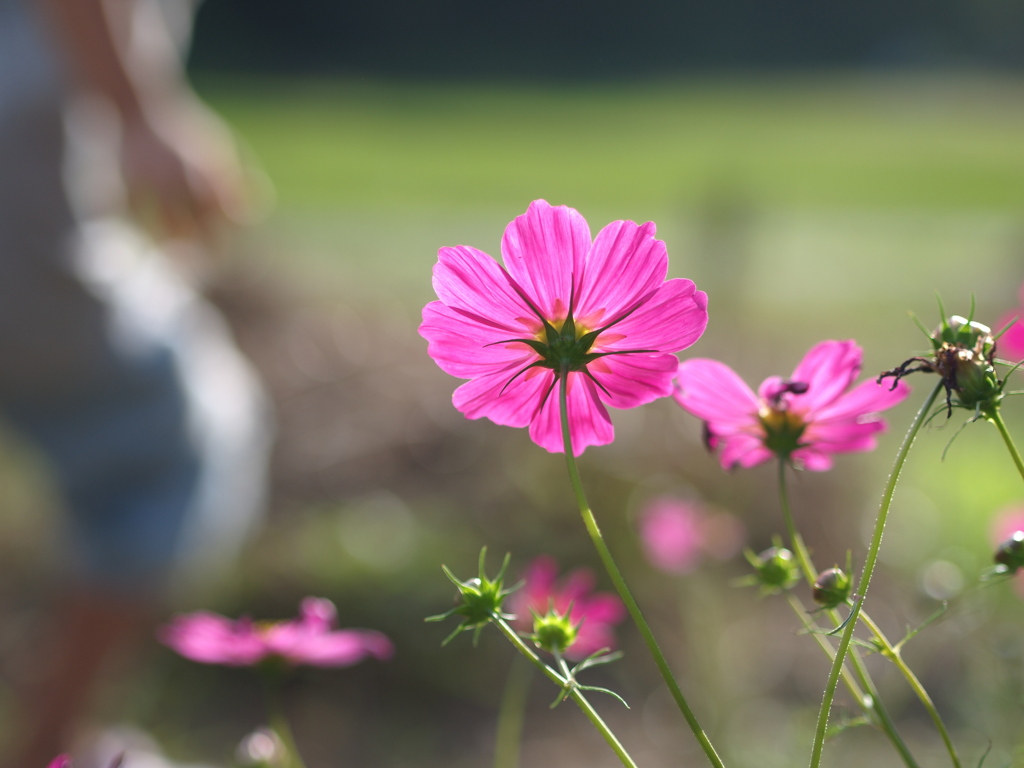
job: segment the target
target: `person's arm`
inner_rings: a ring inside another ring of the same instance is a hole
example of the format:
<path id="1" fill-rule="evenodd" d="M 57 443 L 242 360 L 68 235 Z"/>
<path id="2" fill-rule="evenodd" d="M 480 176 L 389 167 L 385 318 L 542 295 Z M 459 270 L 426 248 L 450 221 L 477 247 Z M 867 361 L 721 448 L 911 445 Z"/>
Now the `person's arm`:
<path id="1" fill-rule="evenodd" d="M 188 86 L 174 46 L 157 13 L 141 20 L 146 25 L 139 30 L 136 0 L 36 0 L 42 5 L 76 86 L 103 99 L 114 107 L 121 124 L 121 162 L 129 209 L 142 224 L 160 238 L 206 238 L 219 222 L 242 217 L 245 205 L 241 171 L 230 135 L 220 122 L 203 107 Z"/>

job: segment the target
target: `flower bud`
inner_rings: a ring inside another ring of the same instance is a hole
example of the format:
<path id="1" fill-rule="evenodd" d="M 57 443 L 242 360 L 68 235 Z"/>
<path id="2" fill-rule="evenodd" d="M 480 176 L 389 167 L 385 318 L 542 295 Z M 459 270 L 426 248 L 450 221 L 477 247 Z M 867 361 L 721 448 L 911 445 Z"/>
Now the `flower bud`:
<path id="1" fill-rule="evenodd" d="M 839 567 L 834 567 L 821 572 L 818 576 L 813 587 L 813 599 L 825 608 L 833 608 L 846 602 L 849 597 L 852 587 L 852 579 Z"/>
<path id="2" fill-rule="evenodd" d="M 569 617 L 570 611 L 560 615 L 553 607 L 545 615 L 534 614 L 534 632 L 532 638 L 538 647 L 550 653 L 562 655 L 576 642 L 578 631 L 578 625 L 574 626 Z"/>
<path id="3" fill-rule="evenodd" d="M 1024 531 L 1019 530 L 1014 533 L 997 548 L 994 557 L 994 561 L 1007 572 L 1012 574 L 1024 566 Z"/>
<path id="4" fill-rule="evenodd" d="M 995 366 L 996 343 L 989 326 L 955 315 L 947 319 L 944 316 L 940 325 L 931 332 L 926 331 L 934 351 L 930 356 L 910 358 L 895 368 L 880 374 L 877 382 L 891 376 L 896 382 L 913 372 L 930 372 L 940 375 L 946 391 L 947 417 L 951 416 L 954 406 L 974 411 L 975 415 L 989 417 L 995 413 L 1004 394 L 1005 383 L 999 379 Z"/>
<path id="5" fill-rule="evenodd" d="M 507 554 L 498 573 L 493 579 L 487 577 L 485 570 L 486 548 L 482 548 L 479 559 L 479 575 L 463 581 L 456 578 L 446 566 L 442 565 L 442 569 L 447 577 L 456 587 L 455 606 L 442 614 L 428 617 L 426 621 L 440 621 L 456 615 L 462 619 L 461 623 L 446 639 L 444 643 L 448 642 L 461 632 L 467 630 L 475 630 L 474 642 L 480 630 L 493 620 L 513 618 L 502 611 L 504 599 L 518 587 L 508 589 L 504 588 L 504 576 L 511 558 Z"/>
<path id="6" fill-rule="evenodd" d="M 791 551 L 781 546 L 773 546 L 754 556 L 749 554 L 748 559 L 754 567 L 763 589 L 767 591 L 785 590 L 793 586 L 799 578 L 797 566 Z"/>
<path id="7" fill-rule="evenodd" d="M 932 335 L 933 344 L 937 350 L 944 342 L 954 346 L 968 348 L 978 348 L 983 352 L 987 352 L 994 343 L 989 326 L 975 321 L 970 321 L 960 315 L 954 315 L 935 329 Z"/>

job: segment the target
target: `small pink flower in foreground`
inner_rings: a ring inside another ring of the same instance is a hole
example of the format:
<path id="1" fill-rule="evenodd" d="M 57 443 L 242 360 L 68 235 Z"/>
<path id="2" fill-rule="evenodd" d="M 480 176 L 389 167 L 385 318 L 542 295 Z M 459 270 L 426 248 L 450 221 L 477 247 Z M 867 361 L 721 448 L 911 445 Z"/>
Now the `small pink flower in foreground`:
<path id="1" fill-rule="evenodd" d="M 640 514 L 639 523 L 640 536 L 647 559 L 657 568 L 670 573 L 683 574 L 694 570 L 705 553 L 717 559 L 726 559 L 737 553 L 742 545 L 744 533 L 742 524 L 729 514 L 709 514 L 697 503 L 663 495 L 649 502 Z"/>
<path id="2" fill-rule="evenodd" d="M 324 667 L 343 667 L 352 665 L 370 657 L 386 659 L 393 653 L 393 646 L 386 636 L 376 631 L 356 629 L 336 630 L 336 609 L 328 599 L 308 597 L 302 601 L 298 619 L 277 622 L 254 622 L 247 618 L 233 620 L 217 614 L 200 612 L 178 616 L 158 633 L 160 641 L 188 659 L 203 663 L 237 666 L 253 665 L 270 658 L 280 659 L 290 665 L 308 665 Z"/>
<path id="3" fill-rule="evenodd" d="M 877 413 L 901 402 L 910 392 L 902 380 L 892 389 L 867 380 L 850 390 L 861 369 L 862 350 L 852 341 L 822 341 L 808 352 L 788 380 L 773 376 L 763 381 L 756 396 L 731 368 L 713 359 L 691 359 L 680 364 L 674 398 L 687 411 L 705 421 L 707 445 L 711 451 L 721 448 L 720 463 L 726 469 L 755 466 L 776 455 L 810 471 L 830 470 L 834 453 L 872 450 L 876 444 L 875 435 L 887 427 Z"/>
<path id="4" fill-rule="evenodd" d="M 1016 319 L 1013 325 L 998 338 L 998 357 L 1015 363 L 1024 360 L 1024 284 L 1022 284 L 1019 291 L 1019 304 L 1017 308 L 1003 315 L 994 326 L 994 331 L 1002 330 L 1007 324 Z"/>
<path id="5" fill-rule="evenodd" d="M 505 268 L 481 251 L 466 246 L 442 247 L 432 281 L 439 299 L 425 306 L 419 332 L 428 342 L 428 353 L 446 373 L 470 380 L 455 390 L 453 405 L 470 419 L 485 417 L 500 425 L 529 428 L 532 441 L 552 452 L 563 451 L 557 383 L 565 377 L 573 452 L 578 455 L 588 446 L 612 443 L 614 432 L 605 405 L 629 409 L 670 394 L 677 361 L 673 354 L 694 344 L 707 324 L 706 295 L 685 279 L 666 280 L 668 261 L 665 243 L 654 238 L 655 225 L 616 220 L 601 230 L 592 242 L 587 222 L 573 209 L 536 200 L 506 228 L 501 247 Z"/>
<path id="6" fill-rule="evenodd" d="M 72 764 L 68 755 L 64 754 L 57 756 L 48 766 L 47 768 L 72 768 Z"/>
<path id="7" fill-rule="evenodd" d="M 618 597 L 609 593 L 592 593 L 595 581 L 594 575 L 587 569 L 578 569 L 572 572 L 560 583 L 556 584 L 558 570 L 556 562 L 550 557 L 542 556 L 535 559 L 526 570 L 524 585 L 509 598 L 509 609 L 516 617 L 514 624 L 520 631 L 530 631 L 533 626 L 532 612 L 544 614 L 552 607 L 561 614 L 570 609 L 570 619 L 573 624 L 580 624 L 575 642 L 569 647 L 565 655 L 570 660 L 582 659 L 604 648 L 613 648 L 615 644 L 613 626 L 625 618 L 625 609 Z"/>

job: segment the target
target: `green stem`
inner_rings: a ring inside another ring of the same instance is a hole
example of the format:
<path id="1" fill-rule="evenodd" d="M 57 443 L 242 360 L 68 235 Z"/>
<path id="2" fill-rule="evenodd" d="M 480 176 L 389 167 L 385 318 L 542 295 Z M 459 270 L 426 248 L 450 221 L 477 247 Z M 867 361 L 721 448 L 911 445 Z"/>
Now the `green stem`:
<path id="1" fill-rule="evenodd" d="M 498 720 L 495 749 L 494 768 L 519 768 L 521 739 L 529 690 L 532 676 L 532 669 L 526 668 L 517 656 L 510 668 L 501 702 Z"/>
<path id="2" fill-rule="evenodd" d="M 287 754 L 288 768 L 306 768 L 296 744 L 290 725 L 280 700 L 280 684 L 279 675 L 272 670 L 264 674 L 265 701 L 268 713 L 269 725 L 281 742 Z"/>
<path id="3" fill-rule="evenodd" d="M 818 715 L 809 768 L 819 768 L 830 710 L 841 669 L 845 660 L 877 560 L 886 521 L 897 481 L 911 446 L 944 384 L 940 381 L 926 399 L 916 415 L 899 449 L 883 494 L 859 585 L 859 597 L 854 603 L 844 631 L 841 637 L 826 685 Z"/>
<path id="4" fill-rule="evenodd" d="M 995 425 L 1003 438 L 1005 444 L 1022 478 L 1024 478 L 1024 461 L 1016 447 L 1014 442 L 997 407 L 993 407 L 990 413 L 986 413 L 986 418 Z"/>
<path id="5" fill-rule="evenodd" d="M 614 734 L 578 688 L 567 679 L 548 666 L 500 616 L 492 616 L 493 622 L 520 653 L 560 688 L 569 690 L 569 695 L 603 737 L 619 758 L 623 765 L 629 768 L 637 768 L 636 764 Z"/>
<path id="6" fill-rule="evenodd" d="M 897 730 L 859 653 L 855 650 L 850 653 L 851 662 L 858 679 L 870 698 L 870 705 L 844 665 L 841 673 L 848 688 L 855 699 L 870 715 L 874 714 L 877 722 L 908 768 L 918 768 L 917 762 Z M 789 501 L 785 470 L 787 464 L 779 459 L 779 483 L 780 503 L 791 544 L 808 584 L 813 588 L 817 578 L 817 570 L 804 543 L 795 526 Z M 790 604 L 809 630 L 813 632 L 821 647 L 833 662 L 835 658 L 835 651 L 827 640 L 813 629 L 798 601 L 790 595 Z M 835 609 L 826 611 L 836 627 L 841 625 L 841 617 Z"/>
<path id="7" fill-rule="evenodd" d="M 813 636 L 830 661 L 834 659 L 835 651 L 821 631 L 810 619 L 802 604 L 791 592 L 786 592 L 787 601 L 794 613 L 802 622 L 806 632 Z M 848 669 L 844 666 L 841 674 L 846 685 L 852 696 L 859 702 L 864 702 L 864 694 L 858 682 L 854 680 Z"/>
<path id="8" fill-rule="evenodd" d="M 648 649 L 676 704 L 712 766 L 716 768 L 725 768 L 723 763 L 687 702 L 650 628 L 619 570 L 606 544 L 584 493 L 573 451 L 568 416 L 566 377 L 564 373 L 560 378 L 559 395 L 563 445 L 570 479 L 578 507 L 588 532 L 601 560 L 619 595 L 643 638 Z"/>
<path id="9" fill-rule="evenodd" d="M 955 767 L 961 768 L 959 757 L 950 735 L 929 694 L 915 674 L 901 657 L 899 648 L 891 644 L 879 628 L 863 610 L 859 617 L 875 636 L 881 648 L 882 655 L 894 663 L 903 675 L 918 698 L 929 714 L 943 741 Z"/>

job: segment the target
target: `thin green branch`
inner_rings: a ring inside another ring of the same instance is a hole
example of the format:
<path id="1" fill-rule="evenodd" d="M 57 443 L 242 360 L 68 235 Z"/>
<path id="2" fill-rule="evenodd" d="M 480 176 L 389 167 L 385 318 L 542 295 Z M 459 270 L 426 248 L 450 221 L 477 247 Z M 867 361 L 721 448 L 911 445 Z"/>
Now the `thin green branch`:
<path id="1" fill-rule="evenodd" d="M 819 768 L 826 734 L 828 718 L 839 677 L 852 638 L 877 560 L 885 525 L 897 482 L 911 446 L 943 386 L 941 380 L 928 396 L 915 417 L 899 449 L 883 494 L 858 589 L 859 597 L 854 603 L 845 629 L 841 637 L 826 685 L 818 715 L 810 762 L 810 768 Z M 954 763 L 958 765 L 955 755 L 951 755 L 954 759 Z"/>
<path id="2" fill-rule="evenodd" d="M 844 664 L 841 673 L 849 690 L 869 716 L 874 715 L 874 719 L 886 735 L 908 768 L 919 768 L 907 745 L 898 732 L 859 653 L 855 650 L 850 653 L 851 662 L 860 684 L 867 693 L 867 698 L 855 684 Z M 809 585 L 813 588 L 817 578 L 817 570 L 804 543 L 795 526 L 789 501 L 784 461 L 780 459 L 778 482 L 782 511 L 790 540 L 800 566 Z M 834 663 L 835 651 L 830 642 L 818 633 L 814 633 L 819 644 Z M 789 595 L 791 605 L 798 613 L 807 628 L 811 625 L 798 601 Z M 837 628 L 842 624 L 841 615 L 834 609 L 829 609 L 827 613 Z"/>
<path id="3" fill-rule="evenodd" d="M 547 677 L 560 687 L 569 691 L 569 696 L 583 712 L 613 750 L 624 766 L 628 768 L 637 768 L 636 764 L 611 730 L 578 688 L 572 682 L 549 667 L 522 639 L 505 621 L 497 616 L 493 616 L 493 622 L 518 651 Z"/>
<path id="4" fill-rule="evenodd" d="M 997 407 L 992 408 L 991 413 L 986 414 L 986 418 L 996 426 L 1023 480 L 1024 478 L 1024 462 L 1008 430 L 997 405 Z"/>
<path id="5" fill-rule="evenodd" d="M 875 636 L 879 644 L 882 655 L 888 659 L 899 669 L 918 698 L 929 714 L 944 743 L 953 763 L 956 768 L 962 768 L 957 751 L 949 733 L 933 701 L 925 688 L 915 674 L 902 658 L 899 647 L 892 645 L 880 629 L 865 611 L 861 611 L 860 618 Z"/>
<path id="6" fill-rule="evenodd" d="M 620 572 L 605 542 L 585 495 L 573 452 L 569 424 L 567 400 L 567 379 L 564 371 L 560 379 L 560 412 L 564 451 L 571 483 L 578 507 L 588 532 L 603 564 L 617 591 L 644 640 L 652 657 L 676 704 L 712 766 L 716 768 L 724 768 L 724 764 L 693 712 L 672 673 L 667 661 L 658 644 L 651 629 Z"/>
<path id="7" fill-rule="evenodd" d="M 519 768 L 522 735 L 529 689 L 532 677 L 532 670 L 524 666 L 517 656 L 510 668 L 500 706 L 495 744 L 495 753 L 494 768 Z"/>

